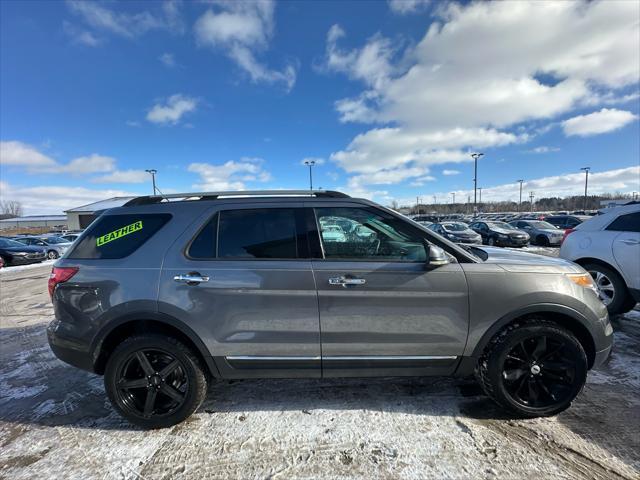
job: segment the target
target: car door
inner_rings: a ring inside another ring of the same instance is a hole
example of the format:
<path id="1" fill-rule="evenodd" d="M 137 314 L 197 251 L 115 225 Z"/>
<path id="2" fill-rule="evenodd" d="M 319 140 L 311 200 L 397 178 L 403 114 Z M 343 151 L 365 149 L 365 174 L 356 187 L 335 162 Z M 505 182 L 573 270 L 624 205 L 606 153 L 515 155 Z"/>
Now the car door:
<path id="1" fill-rule="evenodd" d="M 320 337 L 317 296 L 306 239 L 303 210 L 291 204 L 244 204 L 221 207 L 211 216 L 200 230 L 186 232 L 165 256 L 159 295 L 159 310 L 181 320 L 194 329 L 209 349 L 221 374 L 226 378 L 320 376 Z"/>
<path id="2" fill-rule="evenodd" d="M 613 239 L 612 245 L 612 249 L 614 257 L 627 285 L 631 288 L 636 289 L 640 289 L 640 212 L 636 212 L 618 216 L 605 230 L 618 233 Z"/>
<path id="3" fill-rule="evenodd" d="M 437 267 L 427 265 L 426 233 L 387 211 L 358 204 L 357 205 L 315 206 L 314 211 L 317 226 L 321 233 L 324 223 L 323 218 L 344 218 L 365 226 L 376 233 L 365 241 L 349 236 L 342 242 L 322 241 L 322 235 L 315 236 L 322 245 L 321 257 L 313 260 L 313 269 L 318 292 L 322 349 L 323 376 L 412 375 L 447 374 L 453 371 L 464 349 L 468 328 L 468 292 L 465 274 L 452 256 L 452 263 Z"/>

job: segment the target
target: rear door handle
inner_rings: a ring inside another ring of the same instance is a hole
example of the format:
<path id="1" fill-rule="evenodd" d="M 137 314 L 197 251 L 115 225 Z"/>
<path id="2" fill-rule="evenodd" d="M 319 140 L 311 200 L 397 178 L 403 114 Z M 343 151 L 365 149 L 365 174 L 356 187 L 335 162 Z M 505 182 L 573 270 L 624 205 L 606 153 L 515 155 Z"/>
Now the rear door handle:
<path id="1" fill-rule="evenodd" d="M 331 277 L 328 281 L 330 285 L 340 285 L 344 287 L 351 285 L 364 285 L 366 282 L 366 280 L 361 278 L 353 278 L 342 276 L 337 277 Z"/>
<path id="2" fill-rule="evenodd" d="M 626 244 L 629 245 L 636 245 L 640 244 L 640 241 L 632 239 L 622 239 L 621 242 Z"/>
<path id="3" fill-rule="evenodd" d="M 181 283 L 185 283 L 189 285 L 196 285 L 203 282 L 208 282 L 210 277 L 201 275 L 196 272 L 192 272 L 194 273 L 180 274 L 173 277 L 174 281 Z"/>

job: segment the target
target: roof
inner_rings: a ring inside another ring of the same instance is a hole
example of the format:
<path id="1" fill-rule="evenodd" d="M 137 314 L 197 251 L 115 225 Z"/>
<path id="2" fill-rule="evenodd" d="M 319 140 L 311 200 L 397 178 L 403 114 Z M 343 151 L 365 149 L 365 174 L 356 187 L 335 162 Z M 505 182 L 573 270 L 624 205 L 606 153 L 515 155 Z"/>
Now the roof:
<path id="1" fill-rule="evenodd" d="M 0 220 L 1 223 L 11 223 L 9 224 L 18 223 L 38 221 L 60 221 L 67 222 L 67 215 L 33 215 L 29 216 L 16 217 L 5 219 Z"/>
<path id="2" fill-rule="evenodd" d="M 129 201 L 137 197 L 133 196 L 128 196 L 124 197 L 114 197 L 70 209 L 65 211 L 66 214 L 71 212 L 76 213 L 84 213 L 82 212 L 92 213 L 94 212 L 122 206 Z"/>

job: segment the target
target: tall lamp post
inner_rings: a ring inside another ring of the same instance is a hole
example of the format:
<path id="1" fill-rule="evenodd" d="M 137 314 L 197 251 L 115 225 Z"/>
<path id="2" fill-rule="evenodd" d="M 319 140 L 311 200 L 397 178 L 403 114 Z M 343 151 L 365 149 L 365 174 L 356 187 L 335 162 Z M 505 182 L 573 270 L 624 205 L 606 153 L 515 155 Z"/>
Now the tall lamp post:
<path id="1" fill-rule="evenodd" d="M 309 167 L 309 176 L 310 188 L 311 192 L 313 190 L 312 175 L 312 167 L 316 165 L 316 162 L 313 160 L 305 160 L 304 163 L 306 165 Z"/>
<path id="2" fill-rule="evenodd" d="M 521 211 L 522 199 L 522 189 L 524 180 L 522 179 L 517 180 L 518 183 L 519 181 L 520 187 L 519 192 L 519 196 L 518 213 L 522 212 Z"/>
<path id="3" fill-rule="evenodd" d="M 472 153 L 471 156 L 474 160 L 474 215 L 477 211 L 477 192 L 476 194 L 477 186 L 477 165 L 478 159 L 482 157 L 485 154 L 478 152 L 474 153 Z"/>
<path id="4" fill-rule="evenodd" d="M 533 204 L 534 198 L 534 192 L 530 192 L 529 196 L 530 198 L 531 213 L 533 213 L 534 209 L 534 202 Z"/>
<path id="5" fill-rule="evenodd" d="M 154 195 L 156 195 L 156 190 L 155 175 L 157 172 L 157 170 L 155 169 L 146 169 L 145 172 L 150 173 L 152 178 L 153 194 Z"/>
<path id="6" fill-rule="evenodd" d="M 588 179 L 590 168 L 591 167 L 583 167 L 579 170 L 581 170 L 585 172 L 585 180 L 584 201 L 584 205 L 583 209 L 584 209 L 586 214 L 587 206 L 587 201 L 588 183 Z"/>

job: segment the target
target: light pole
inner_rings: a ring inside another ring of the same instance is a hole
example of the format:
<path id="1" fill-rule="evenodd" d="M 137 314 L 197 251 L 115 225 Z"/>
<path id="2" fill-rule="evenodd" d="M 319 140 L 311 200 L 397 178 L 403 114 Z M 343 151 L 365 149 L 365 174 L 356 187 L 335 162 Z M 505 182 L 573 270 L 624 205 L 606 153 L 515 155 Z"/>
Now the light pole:
<path id="1" fill-rule="evenodd" d="M 481 187 L 479 187 L 479 204 L 482 205 L 482 192 L 483 188 Z"/>
<path id="2" fill-rule="evenodd" d="M 530 192 L 529 196 L 530 198 L 531 213 L 533 213 L 534 209 L 534 202 L 533 204 L 534 198 L 534 192 Z"/>
<path id="3" fill-rule="evenodd" d="M 420 214 L 420 197 L 417 196 L 416 199 L 416 210 L 417 214 Z"/>
<path id="4" fill-rule="evenodd" d="M 309 176 L 310 188 L 311 192 L 313 190 L 312 175 L 312 167 L 315 166 L 316 162 L 313 160 L 305 160 L 304 163 L 306 165 L 309 167 Z"/>
<path id="5" fill-rule="evenodd" d="M 477 163 L 479 158 L 480 158 L 485 154 L 478 152 L 474 153 L 472 153 L 471 156 L 474 160 L 474 215 L 477 211 L 477 199 L 476 195 L 477 185 Z"/>
<path id="6" fill-rule="evenodd" d="M 584 201 L 584 205 L 583 209 L 584 209 L 586 214 L 587 206 L 587 199 L 588 183 L 588 179 L 590 168 L 591 167 L 583 167 L 579 170 L 581 170 L 585 172 L 585 180 Z"/>
<path id="7" fill-rule="evenodd" d="M 451 192 L 452 198 L 452 205 L 455 204 L 455 192 Z"/>
<path id="8" fill-rule="evenodd" d="M 522 196 L 522 189 L 524 180 L 522 179 L 520 179 L 516 181 L 519 182 L 520 186 L 519 195 L 518 214 L 519 213 L 521 212 Z"/>
<path id="9" fill-rule="evenodd" d="M 145 172 L 150 173 L 152 177 L 153 195 L 156 195 L 156 190 L 155 175 L 157 172 L 157 170 L 155 169 L 146 169 Z"/>

